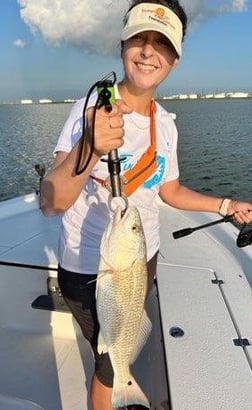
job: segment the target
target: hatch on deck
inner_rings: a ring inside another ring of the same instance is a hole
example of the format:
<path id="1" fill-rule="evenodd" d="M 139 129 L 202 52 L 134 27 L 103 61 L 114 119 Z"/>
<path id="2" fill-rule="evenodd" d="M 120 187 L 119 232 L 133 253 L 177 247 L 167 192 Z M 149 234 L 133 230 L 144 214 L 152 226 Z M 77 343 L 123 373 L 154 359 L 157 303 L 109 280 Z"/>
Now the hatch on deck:
<path id="1" fill-rule="evenodd" d="M 243 410 L 250 410 L 252 401 L 251 346 L 248 338 L 252 333 L 252 323 L 250 323 L 251 329 L 250 334 L 239 334 L 239 323 L 236 323 L 235 310 L 226 297 L 225 292 L 226 283 L 221 280 L 216 273 L 209 269 L 160 264 L 158 269 L 157 282 L 166 356 L 172 410 L 189 410 L 215 409 L 230 410 L 236 409 Z M 238 344 L 236 340 L 247 341 L 249 345 Z M 252 302 L 250 298 L 248 305 Z"/>

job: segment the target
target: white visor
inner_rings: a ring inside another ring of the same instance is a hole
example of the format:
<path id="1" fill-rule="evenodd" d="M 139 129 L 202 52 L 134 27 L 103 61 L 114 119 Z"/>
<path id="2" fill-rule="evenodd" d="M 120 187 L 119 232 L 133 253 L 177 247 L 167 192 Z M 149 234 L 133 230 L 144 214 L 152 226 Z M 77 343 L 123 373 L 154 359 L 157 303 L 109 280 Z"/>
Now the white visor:
<path id="1" fill-rule="evenodd" d="M 171 10 L 169 8 L 159 4 L 149 3 L 141 3 L 130 10 L 126 17 L 126 22 L 121 35 L 121 40 L 124 41 L 143 31 L 157 31 L 164 35 L 173 45 L 179 57 L 182 55 L 182 44 L 183 30 L 182 23 L 176 14 Z"/>

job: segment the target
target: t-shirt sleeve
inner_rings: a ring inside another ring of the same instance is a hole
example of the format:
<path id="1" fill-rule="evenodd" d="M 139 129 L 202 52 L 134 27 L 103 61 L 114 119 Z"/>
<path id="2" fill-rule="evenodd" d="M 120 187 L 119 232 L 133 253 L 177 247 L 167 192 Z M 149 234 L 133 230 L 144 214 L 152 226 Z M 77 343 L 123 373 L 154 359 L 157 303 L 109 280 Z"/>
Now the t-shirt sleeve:
<path id="1" fill-rule="evenodd" d="M 71 110 L 68 118 L 64 125 L 55 148 L 53 152 L 54 156 L 58 151 L 70 152 L 73 147 L 76 143 L 82 136 L 83 122 L 82 114 L 83 108 L 85 102 L 83 98 L 75 103 Z"/>
<path id="2" fill-rule="evenodd" d="M 168 156 L 168 170 L 166 178 L 166 181 L 171 181 L 179 178 L 179 169 L 178 165 L 177 148 L 178 134 L 177 129 L 173 121 L 172 132 L 170 150 Z"/>
<path id="3" fill-rule="evenodd" d="M 58 151 L 70 152 L 75 144 L 80 139 L 82 135 L 83 125 L 83 109 L 85 102 L 84 98 L 77 101 L 74 105 L 71 110 L 68 118 L 65 123 L 53 152 L 54 156 Z"/>
<path id="4" fill-rule="evenodd" d="M 165 144 L 167 152 L 167 161 L 166 174 L 164 178 L 163 182 L 171 181 L 179 178 L 179 171 L 177 153 L 178 131 L 172 115 L 162 108 L 160 109 L 159 126 L 160 132 L 164 139 Z"/>

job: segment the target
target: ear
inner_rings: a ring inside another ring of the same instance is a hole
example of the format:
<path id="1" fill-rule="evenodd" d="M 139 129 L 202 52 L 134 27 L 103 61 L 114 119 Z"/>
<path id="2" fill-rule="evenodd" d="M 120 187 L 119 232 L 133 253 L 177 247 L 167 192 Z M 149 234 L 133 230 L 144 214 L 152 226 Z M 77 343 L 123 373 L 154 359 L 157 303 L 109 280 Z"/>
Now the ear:
<path id="1" fill-rule="evenodd" d="M 179 64 L 180 60 L 177 56 L 174 61 L 172 66 L 172 70 L 176 69 Z"/>

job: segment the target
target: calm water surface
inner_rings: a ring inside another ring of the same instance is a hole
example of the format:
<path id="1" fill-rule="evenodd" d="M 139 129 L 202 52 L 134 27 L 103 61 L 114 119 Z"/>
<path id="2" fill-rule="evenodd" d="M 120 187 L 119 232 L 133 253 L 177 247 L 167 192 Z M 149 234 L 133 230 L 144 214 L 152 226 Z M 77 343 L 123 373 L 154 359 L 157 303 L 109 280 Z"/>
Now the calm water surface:
<path id="1" fill-rule="evenodd" d="M 238 197 L 252 201 L 252 99 L 244 100 L 217 100 L 173 101 L 162 102 L 163 106 L 169 111 L 177 114 L 176 122 L 179 133 L 179 142 L 178 149 L 181 177 L 181 181 L 188 186 L 202 192 L 208 192 L 215 195 Z M 32 105 L 0 105 L 0 200 L 6 199 L 34 191 L 38 186 L 38 176 L 34 169 L 35 164 L 43 162 L 48 169 L 53 162 L 52 153 L 60 132 L 72 106 L 71 104 L 52 104 L 44 105 L 34 104 Z"/>
<path id="2" fill-rule="evenodd" d="M 177 114 L 176 124 L 179 130 L 179 144 L 178 149 L 181 174 L 181 180 L 187 185 L 200 191 L 207 192 L 218 195 L 225 196 L 238 197 L 252 200 L 252 99 L 246 100 L 198 100 L 194 101 L 174 102 L 168 106 Z"/>

